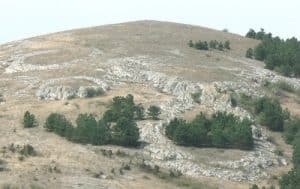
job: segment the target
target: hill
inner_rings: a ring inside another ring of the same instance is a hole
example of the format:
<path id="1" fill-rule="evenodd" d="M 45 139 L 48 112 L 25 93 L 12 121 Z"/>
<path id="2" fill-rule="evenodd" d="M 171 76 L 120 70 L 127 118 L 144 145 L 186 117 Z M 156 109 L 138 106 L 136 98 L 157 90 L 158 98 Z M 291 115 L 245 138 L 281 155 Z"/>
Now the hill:
<path id="1" fill-rule="evenodd" d="M 3 96 L 3 101 L 0 106 L 0 143 L 3 154 L 1 158 L 6 162 L 7 170 L 0 172 L 0 184 L 13 184 L 30 188 L 32 184 L 44 188 L 188 188 L 196 187 L 210 188 L 248 188 L 250 183 L 276 184 L 275 177 L 290 169 L 291 148 L 284 143 L 278 133 L 271 132 L 257 124 L 252 127 L 261 129 L 263 135 L 255 138 L 254 150 L 248 151 L 228 149 L 182 147 L 176 145 L 164 135 L 164 124 L 176 116 L 190 120 L 201 111 L 210 114 L 219 111 L 227 111 L 241 117 L 253 118 L 245 108 L 232 106 L 231 93 L 244 93 L 250 96 L 261 96 L 271 93 L 263 86 L 266 81 L 273 83 L 284 81 L 298 90 L 300 86 L 300 79 L 286 78 L 264 68 L 264 63 L 244 57 L 247 49 L 256 46 L 260 41 L 233 34 L 201 27 L 174 23 L 151 21 L 137 21 L 61 32 L 8 43 L 0 46 L 0 90 Z M 146 144 L 136 149 L 110 145 L 98 146 L 75 144 L 47 131 L 42 127 L 24 129 L 22 125 L 23 113 L 28 110 L 36 115 L 41 126 L 51 112 L 61 112 L 74 123 L 78 113 L 91 113 L 100 117 L 108 107 L 113 96 L 125 96 L 133 93 L 136 103 L 141 103 L 146 107 L 157 104 L 162 110 L 161 120 L 139 120 L 140 141 Z M 230 41 L 231 50 L 197 50 L 188 46 L 189 40 L 218 41 Z M 293 116 L 300 115 L 300 104 L 296 94 L 285 92 L 278 96 L 284 107 L 288 108 Z M 37 156 L 20 160 L 19 155 L 11 151 L 12 146 L 32 145 L 37 152 Z M 141 168 L 141 164 L 152 167 L 159 166 L 162 172 L 179 172 L 184 175 L 177 179 L 156 175 L 151 171 Z M 88 89 L 101 90 L 101 95 L 89 99 Z M 130 163 L 131 169 L 122 174 L 119 169 Z M 106 152 L 112 150 L 113 156 L 107 157 Z M 275 152 L 279 149 L 284 151 L 282 156 Z M 200 94 L 195 101 L 192 94 Z"/>

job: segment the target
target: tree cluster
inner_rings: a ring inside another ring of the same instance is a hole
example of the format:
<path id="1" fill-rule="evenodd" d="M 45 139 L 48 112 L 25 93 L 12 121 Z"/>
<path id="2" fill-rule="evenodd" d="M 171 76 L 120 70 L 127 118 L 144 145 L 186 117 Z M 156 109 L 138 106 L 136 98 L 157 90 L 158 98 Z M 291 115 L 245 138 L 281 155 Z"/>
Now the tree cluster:
<path id="1" fill-rule="evenodd" d="M 190 46 L 188 47 L 194 48 L 199 50 L 203 50 L 216 49 L 222 51 L 225 49 L 229 50 L 231 49 L 230 45 L 230 41 L 226 40 L 228 41 L 223 42 L 219 42 L 216 40 L 212 40 L 208 43 L 207 41 L 201 41 L 193 42 L 191 39 L 188 44 Z"/>
<path id="2" fill-rule="evenodd" d="M 267 34 L 262 30 L 256 33 L 254 30 L 250 29 L 250 31 L 245 36 L 248 37 L 257 39 L 262 40 L 260 44 L 255 47 L 254 50 L 249 49 L 246 53 L 246 57 L 252 58 L 253 57 L 258 60 L 265 62 L 265 67 L 268 69 L 277 71 L 285 76 L 292 77 L 300 77 L 300 41 L 296 38 L 292 38 L 284 40 L 277 37 L 272 37 L 272 34 Z M 251 57 L 251 52 L 252 50 L 253 54 Z"/>
<path id="3" fill-rule="evenodd" d="M 207 147 L 229 148 L 246 149 L 252 149 L 253 145 L 253 140 L 251 126 L 251 122 L 247 119 L 242 120 L 238 117 L 232 114 L 228 114 L 225 112 L 216 112 L 210 120 L 202 113 L 196 116 L 194 120 L 190 122 L 187 122 L 184 120 L 176 118 L 170 121 L 170 123 L 165 126 L 165 130 L 166 136 L 172 140 L 177 144 L 186 146 Z"/>
<path id="4" fill-rule="evenodd" d="M 285 138 L 287 142 L 293 144 L 293 150 L 294 148 L 293 156 L 292 161 L 293 159 L 294 168 L 286 174 L 282 176 L 279 183 L 280 183 L 280 188 L 283 189 L 292 189 L 299 188 L 300 184 L 300 122 L 298 118 L 297 120 L 295 120 L 287 126 L 287 128 L 288 138 Z M 287 137 L 287 135 L 284 136 Z"/>
<path id="5" fill-rule="evenodd" d="M 44 126 L 48 131 L 53 132 L 63 137 L 65 137 L 69 140 L 75 142 L 87 144 L 87 143 L 95 145 L 112 144 L 120 145 L 125 146 L 137 146 L 139 137 L 139 130 L 135 121 L 144 118 L 143 108 L 140 104 L 135 106 L 133 95 L 128 95 L 125 97 L 114 97 L 112 102 L 108 110 L 104 114 L 103 119 L 97 120 L 95 116 L 91 114 L 79 114 L 76 120 L 76 127 L 74 127 L 70 121 L 66 119 L 64 115 L 56 113 L 53 113 L 49 115 Z"/>
<path id="6" fill-rule="evenodd" d="M 254 105 L 254 112 L 258 117 L 258 122 L 263 125 L 267 126 L 270 130 L 275 131 L 283 131 L 284 123 L 284 121 L 288 119 L 289 117 L 289 113 L 287 110 L 283 110 L 278 100 L 275 100 L 271 98 L 267 97 L 262 97 L 257 100 L 256 101 Z"/>

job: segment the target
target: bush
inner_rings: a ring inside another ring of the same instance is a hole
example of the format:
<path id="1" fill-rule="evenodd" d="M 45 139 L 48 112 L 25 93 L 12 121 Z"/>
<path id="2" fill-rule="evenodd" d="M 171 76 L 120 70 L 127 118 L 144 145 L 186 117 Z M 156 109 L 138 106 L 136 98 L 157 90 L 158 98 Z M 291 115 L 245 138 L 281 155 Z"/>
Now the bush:
<path id="1" fill-rule="evenodd" d="M 200 98 L 202 94 L 202 92 L 195 92 L 197 93 L 192 93 L 191 96 L 194 101 L 194 102 L 199 103 L 201 103 L 201 99 Z"/>
<path id="2" fill-rule="evenodd" d="M 35 115 L 30 113 L 29 111 L 26 111 L 24 115 L 23 122 L 24 129 L 25 128 L 30 128 L 38 126 L 38 124 L 35 118 Z"/>
<path id="3" fill-rule="evenodd" d="M 251 58 L 252 60 L 253 56 L 254 53 L 252 48 L 249 48 L 246 52 L 246 56 L 247 58 Z"/>
<path id="4" fill-rule="evenodd" d="M 44 126 L 49 132 L 53 132 L 61 136 L 66 137 L 64 136 L 70 137 L 70 135 L 72 135 L 73 128 L 71 122 L 70 122 L 66 119 L 64 115 L 56 113 L 51 113 L 46 120 L 46 122 Z"/>
<path id="5" fill-rule="evenodd" d="M 251 123 L 248 119 L 240 120 L 240 118 L 235 116 L 232 114 L 228 114 L 224 112 L 219 112 L 214 114 L 210 120 L 206 118 L 204 114 L 199 114 L 192 122 L 188 123 L 181 119 L 176 118 L 170 121 L 170 123 L 165 126 L 165 130 L 166 136 L 172 140 L 179 145 L 203 147 L 237 148 L 240 149 L 251 149 L 253 146 L 253 140 L 251 126 L 250 128 Z"/>
<path id="6" fill-rule="evenodd" d="M 157 117 L 161 114 L 161 110 L 160 107 L 156 106 L 151 106 L 148 108 L 148 112 L 147 113 L 150 118 L 154 120 L 158 120 L 159 118 Z"/>
<path id="7" fill-rule="evenodd" d="M 190 47 L 194 47 L 194 44 L 192 40 L 191 39 L 188 43 L 189 48 Z"/>
<path id="8" fill-rule="evenodd" d="M 90 98 L 102 95 L 104 92 L 101 88 L 97 88 L 89 87 L 91 88 L 87 88 L 86 91 L 86 97 Z"/>
<path id="9" fill-rule="evenodd" d="M 34 148 L 34 147 L 28 144 L 26 146 L 25 144 L 21 150 L 20 149 L 20 154 L 24 156 L 36 156 L 37 154 L 37 153 Z"/>

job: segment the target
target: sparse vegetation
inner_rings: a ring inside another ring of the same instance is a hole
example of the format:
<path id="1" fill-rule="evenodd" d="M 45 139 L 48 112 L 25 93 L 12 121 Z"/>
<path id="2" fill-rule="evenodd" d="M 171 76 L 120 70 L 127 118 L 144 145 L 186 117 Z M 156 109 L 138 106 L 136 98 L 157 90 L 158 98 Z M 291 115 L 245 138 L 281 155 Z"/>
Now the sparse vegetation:
<path id="1" fill-rule="evenodd" d="M 219 112 L 214 114 L 211 119 L 206 118 L 206 116 L 202 113 L 196 116 L 196 117 L 193 121 L 189 123 L 184 120 L 176 118 L 166 125 L 165 130 L 166 135 L 177 144 L 186 146 L 207 147 L 232 148 L 245 149 L 251 149 L 253 146 L 253 140 L 251 128 L 251 122 L 247 119 L 240 120 L 240 118 L 235 116 L 232 114 L 228 114 L 224 112 Z"/>
<path id="2" fill-rule="evenodd" d="M 23 122 L 24 129 L 25 128 L 30 128 L 38 126 L 38 124 L 34 114 L 32 114 L 28 111 L 26 111 L 24 115 Z"/>
<path id="3" fill-rule="evenodd" d="M 212 49 L 216 49 L 223 52 L 224 48 L 228 50 L 232 49 L 231 48 L 230 45 L 230 41 L 228 41 L 228 40 L 223 43 L 224 42 L 219 42 L 215 40 L 211 40 L 209 43 L 206 41 L 199 41 L 194 43 L 191 39 L 188 43 L 188 46 L 192 48 L 194 48 L 200 50 L 209 50 L 210 48 Z"/>

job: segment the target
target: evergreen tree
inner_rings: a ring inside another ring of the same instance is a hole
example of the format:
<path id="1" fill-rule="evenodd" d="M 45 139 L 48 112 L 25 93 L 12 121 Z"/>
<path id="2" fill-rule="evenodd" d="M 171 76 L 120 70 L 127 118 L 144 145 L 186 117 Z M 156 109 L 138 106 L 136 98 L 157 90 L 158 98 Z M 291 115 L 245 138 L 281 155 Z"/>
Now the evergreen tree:
<path id="1" fill-rule="evenodd" d="M 115 144 L 126 146 L 137 146 L 138 144 L 139 134 L 139 130 L 135 122 L 125 117 L 120 117 L 122 118 L 119 118 L 116 124 L 113 128 L 113 137 L 112 139 Z"/>
<path id="2" fill-rule="evenodd" d="M 26 111 L 24 115 L 23 121 L 23 125 L 25 128 L 29 128 L 38 126 L 38 124 L 36 120 L 35 115 L 30 113 L 29 111 Z"/>
<path id="3" fill-rule="evenodd" d="M 154 120 L 158 120 L 159 118 L 157 117 L 161 114 L 161 110 L 160 107 L 156 106 L 151 106 L 148 108 L 148 112 L 147 113 L 150 118 Z"/>
<path id="4" fill-rule="evenodd" d="M 72 127 L 73 129 L 71 122 L 66 119 L 64 115 L 56 113 L 51 113 L 46 120 L 46 122 L 44 126 L 49 132 L 53 132 L 61 136 L 67 136 L 71 135 L 72 131 Z"/>
<path id="5" fill-rule="evenodd" d="M 256 34 L 255 30 L 251 29 L 247 32 L 246 37 L 255 39 L 256 38 Z"/>
<path id="6" fill-rule="evenodd" d="M 225 41 L 224 46 L 224 48 L 230 50 L 231 49 L 230 46 L 230 41 L 226 40 L 228 41 Z"/>
<path id="7" fill-rule="evenodd" d="M 247 58 L 251 58 L 252 60 L 253 56 L 253 50 L 254 49 L 250 48 L 246 51 L 246 56 Z"/>

